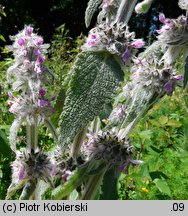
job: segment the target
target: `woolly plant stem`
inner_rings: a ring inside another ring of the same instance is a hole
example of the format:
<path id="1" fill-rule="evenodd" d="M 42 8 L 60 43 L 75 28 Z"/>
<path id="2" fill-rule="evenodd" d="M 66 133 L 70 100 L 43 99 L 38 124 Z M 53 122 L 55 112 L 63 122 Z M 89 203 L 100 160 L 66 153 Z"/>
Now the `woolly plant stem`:
<path id="1" fill-rule="evenodd" d="M 58 138 L 55 127 L 54 126 L 50 120 L 49 119 L 45 119 L 44 123 L 51 133 L 52 133 L 53 137 L 56 142 L 57 144 L 58 142 Z"/>
<path id="2" fill-rule="evenodd" d="M 79 133 L 78 133 L 74 139 L 73 143 L 71 147 L 71 154 L 70 152 L 71 157 L 76 158 L 79 156 L 80 152 L 81 145 L 82 145 L 86 135 L 87 127 L 84 128 L 83 127 Z"/>
<path id="3" fill-rule="evenodd" d="M 97 191 L 98 193 L 98 189 L 101 185 L 103 178 L 104 175 L 106 171 L 107 170 L 103 171 L 95 175 L 90 177 L 86 185 L 81 198 L 79 199 L 84 200 L 93 200 L 96 196 Z"/>
<path id="4" fill-rule="evenodd" d="M 128 23 L 131 16 L 133 12 L 135 6 L 137 2 L 137 0 L 122 0 L 119 8 L 117 12 L 116 21 L 114 22 L 121 23 L 127 24 Z"/>
<path id="5" fill-rule="evenodd" d="M 33 150 L 31 149 L 35 150 L 37 148 L 38 144 L 38 118 L 36 115 L 34 118 L 34 122 L 31 126 L 28 122 L 27 125 L 27 145 L 30 150 Z"/>
<path id="6" fill-rule="evenodd" d="M 19 199 L 22 200 L 29 200 L 33 194 L 35 190 L 36 186 L 36 180 L 29 180 L 23 189 L 22 193 Z"/>
<path id="7" fill-rule="evenodd" d="M 132 112 L 134 109 L 134 105 L 131 106 L 130 112 L 132 115 L 127 114 L 129 115 L 129 116 L 125 118 L 125 119 L 122 124 L 118 134 L 121 140 L 122 139 L 126 137 L 130 135 L 129 134 L 135 126 L 139 120 L 143 117 L 147 110 L 149 110 L 152 106 L 152 105 L 158 101 L 158 99 L 163 95 L 161 94 L 160 94 L 156 96 L 155 97 L 155 93 L 150 92 L 150 94 L 147 98 L 147 102 L 140 104 L 140 106 L 136 107 L 140 109 L 139 110 L 138 112 Z M 148 94 L 147 91 L 144 93 Z M 133 104 L 137 104 L 135 103 L 134 103 Z M 136 101 L 136 98 L 135 99 Z"/>
<path id="8" fill-rule="evenodd" d="M 100 119 L 101 118 L 97 117 L 92 121 L 91 126 L 91 131 L 94 133 L 98 133 L 99 129 L 100 131 L 101 125 Z"/>

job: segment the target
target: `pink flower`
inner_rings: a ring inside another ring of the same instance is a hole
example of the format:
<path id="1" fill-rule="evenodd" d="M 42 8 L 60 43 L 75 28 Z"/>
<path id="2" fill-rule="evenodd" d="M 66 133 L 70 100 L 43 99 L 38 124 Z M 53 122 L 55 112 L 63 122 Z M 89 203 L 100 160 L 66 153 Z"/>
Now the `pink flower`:
<path id="1" fill-rule="evenodd" d="M 90 46 L 94 46 L 95 45 L 95 41 L 91 40 L 88 42 L 89 47 Z"/>
<path id="2" fill-rule="evenodd" d="M 41 54 L 40 50 L 37 48 L 34 49 L 34 54 L 38 56 L 39 55 Z"/>
<path id="3" fill-rule="evenodd" d="M 24 46 L 25 42 L 26 41 L 22 38 L 20 38 L 18 39 L 18 43 L 20 46 Z"/>
<path id="4" fill-rule="evenodd" d="M 96 35 L 92 34 L 91 37 L 91 39 L 96 39 Z"/>
<path id="5" fill-rule="evenodd" d="M 26 49 L 21 49 L 19 52 L 19 56 L 23 56 L 26 57 L 28 52 L 27 51 Z"/>
<path id="6" fill-rule="evenodd" d="M 39 91 L 39 96 L 44 97 L 46 93 L 46 89 L 42 88 L 40 88 Z"/>
<path id="7" fill-rule="evenodd" d="M 57 169 L 55 165 L 52 167 L 52 169 L 50 175 L 54 177 L 56 175 L 57 171 Z"/>
<path id="8" fill-rule="evenodd" d="M 31 35 L 33 32 L 33 28 L 29 26 L 26 28 L 26 33 L 25 31 L 26 36 L 31 36 Z"/>
<path id="9" fill-rule="evenodd" d="M 43 71 L 40 65 L 39 64 L 35 64 L 34 69 L 34 70 L 37 74 L 41 74 Z"/>
<path id="10" fill-rule="evenodd" d="M 179 21 L 179 22 L 181 25 L 185 25 L 186 23 L 186 18 L 182 17 L 181 17 Z"/>
<path id="11" fill-rule="evenodd" d="M 163 26 L 162 27 L 160 30 L 156 30 L 157 33 L 160 34 L 164 32 L 168 31 L 172 29 L 173 28 L 168 25 L 165 25 Z"/>
<path id="12" fill-rule="evenodd" d="M 40 65 L 41 64 L 45 61 L 45 57 L 43 55 L 39 55 L 37 59 L 37 61 Z"/>
<path id="13" fill-rule="evenodd" d="M 122 57 L 122 59 L 125 63 L 129 60 L 130 56 L 130 50 L 127 48 L 123 54 Z"/>
<path id="14" fill-rule="evenodd" d="M 35 45 L 37 46 L 41 46 L 43 43 L 43 38 L 41 37 L 37 37 L 35 41 Z"/>
<path id="15" fill-rule="evenodd" d="M 25 173 L 24 169 L 20 169 L 18 174 L 18 178 L 19 180 L 23 180 L 24 179 Z"/>
<path id="16" fill-rule="evenodd" d="M 173 24 L 172 20 L 168 19 L 165 19 L 165 24 L 172 27 L 173 25 Z"/>
<path id="17" fill-rule="evenodd" d="M 159 20 L 161 23 L 165 23 L 165 19 L 166 19 L 164 14 L 162 13 L 160 13 L 159 16 Z"/>
<path id="18" fill-rule="evenodd" d="M 137 48 L 138 49 L 143 47 L 145 43 L 142 39 L 137 39 L 137 40 L 131 43 L 131 45 L 133 48 Z"/>
<path id="19" fill-rule="evenodd" d="M 72 172 L 68 170 L 66 171 L 65 172 L 62 176 L 62 179 L 66 182 L 71 175 L 72 173 Z"/>
<path id="20" fill-rule="evenodd" d="M 48 104 L 49 104 L 47 100 L 39 99 L 38 102 L 38 106 L 42 108 L 48 106 Z"/>
<path id="21" fill-rule="evenodd" d="M 109 0 L 103 0 L 103 9 L 107 9 L 108 8 L 110 3 Z"/>
<path id="22" fill-rule="evenodd" d="M 9 98 L 14 99 L 15 98 L 12 93 L 13 92 L 9 92 L 7 93 Z"/>
<path id="23" fill-rule="evenodd" d="M 119 117 L 119 118 L 123 118 L 126 114 L 125 110 L 125 106 L 123 104 L 119 104 L 116 109 L 115 111 L 115 115 Z"/>
<path id="24" fill-rule="evenodd" d="M 25 69 L 28 70 L 31 66 L 31 62 L 30 61 L 26 59 L 27 60 L 24 60 L 23 64 Z"/>
<path id="25" fill-rule="evenodd" d="M 173 77 L 177 80 L 183 80 L 183 75 L 180 75 L 180 74 Z"/>
<path id="26" fill-rule="evenodd" d="M 9 110 L 11 113 L 16 113 L 18 110 L 19 104 L 17 102 L 13 102 L 12 105 Z"/>

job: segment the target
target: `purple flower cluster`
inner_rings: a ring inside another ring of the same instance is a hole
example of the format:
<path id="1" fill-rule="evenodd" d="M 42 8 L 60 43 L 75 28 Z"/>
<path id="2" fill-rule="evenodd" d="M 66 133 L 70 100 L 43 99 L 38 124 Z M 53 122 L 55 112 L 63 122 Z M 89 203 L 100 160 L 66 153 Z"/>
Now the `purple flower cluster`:
<path id="1" fill-rule="evenodd" d="M 86 42 L 83 46 L 82 49 L 87 51 L 107 51 L 111 53 L 112 54 L 118 55 L 124 63 L 128 63 L 132 57 L 137 51 L 137 49 L 138 49 L 142 48 L 145 44 L 145 42 L 141 39 L 135 39 L 135 33 L 133 32 L 129 32 L 128 26 L 127 26 L 122 23 L 115 23 L 108 24 L 104 22 L 94 28 L 90 31 Z"/>
<path id="2" fill-rule="evenodd" d="M 33 34 L 33 28 L 30 26 L 26 26 L 25 29 L 16 36 L 10 38 L 15 41 L 12 47 L 9 47 L 11 51 L 13 51 L 15 58 L 19 63 L 23 63 L 25 69 L 27 70 L 34 71 L 38 74 L 40 74 L 44 72 L 42 65 L 45 59 L 44 53 L 47 51 L 45 49 L 49 46 L 43 45 L 43 39 L 41 36 L 37 36 L 34 32 Z"/>
<path id="3" fill-rule="evenodd" d="M 117 136 L 116 132 L 105 132 L 99 131 L 99 132 L 95 134 L 91 132 L 87 134 L 88 140 L 83 146 L 83 150 L 86 154 L 87 155 L 87 159 L 86 160 L 91 162 L 96 161 L 100 161 L 106 164 L 107 168 L 109 168 L 115 165 L 118 165 L 121 169 L 122 165 L 124 167 L 130 164 L 131 163 L 142 163 L 142 161 L 137 161 L 133 160 L 133 147 L 131 144 L 129 139 L 121 139 Z"/>
<path id="4" fill-rule="evenodd" d="M 158 34 L 160 34 L 164 32 L 166 32 L 170 30 L 174 27 L 174 24 L 172 20 L 168 19 L 166 19 L 165 15 L 162 13 L 160 13 L 159 16 L 159 20 L 162 24 L 163 22 L 163 25 L 161 29 L 160 30 L 156 30 Z"/>
<path id="5" fill-rule="evenodd" d="M 23 151 L 24 152 L 18 151 L 16 153 L 16 160 L 12 163 L 13 175 L 13 179 L 18 182 L 23 180 L 36 179 L 41 179 L 45 181 L 50 183 L 52 186 L 51 178 L 54 174 L 55 167 L 51 162 L 48 156 L 41 151 L 40 150 L 36 150 L 31 152 L 27 150 Z"/>
<path id="6" fill-rule="evenodd" d="M 180 30 L 180 32 L 185 28 L 186 24 L 187 20 L 186 22 L 186 18 L 185 16 L 181 16 L 176 19 L 172 19 L 166 18 L 164 14 L 162 13 L 160 13 L 159 16 L 159 21 L 163 24 L 161 29 L 157 30 L 156 30 L 158 34 L 167 33 L 168 33 L 170 37 L 170 35 L 174 36 L 173 33 L 173 32 L 177 31 L 179 32 Z M 172 31 L 169 34 L 169 32 L 171 29 Z"/>
<path id="7" fill-rule="evenodd" d="M 13 83 L 13 91 L 22 90 L 23 94 L 15 98 L 9 91 L 8 95 L 11 100 L 9 103 L 11 106 L 9 111 L 15 114 L 20 116 L 27 117 L 27 115 L 33 115 L 36 113 L 40 113 L 40 115 L 48 116 L 54 112 L 51 102 L 56 98 L 54 96 L 48 100 L 45 95 L 46 95 L 47 90 L 40 87 L 42 81 L 47 79 L 43 77 L 46 76 L 47 69 L 44 64 L 45 58 L 45 54 L 49 45 L 43 43 L 43 38 L 34 33 L 32 26 L 26 26 L 22 31 L 15 36 L 10 38 L 15 41 L 12 46 L 8 46 L 15 56 L 15 61 L 14 65 L 9 68 L 7 72 L 8 79 L 12 73 L 17 80 Z"/>
<path id="8" fill-rule="evenodd" d="M 35 114 L 40 114 L 40 116 L 44 119 L 50 116 L 55 112 L 53 107 L 52 104 L 55 98 L 55 95 L 53 96 L 49 99 L 45 97 L 46 93 L 46 89 L 40 87 L 38 95 L 38 99 L 37 101 L 33 101 L 30 97 L 26 98 L 22 96 L 17 97 L 17 98 L 13 96 L 14 95 L 10 92 L 8 92 L 8 95 L 11 100 L 8 101 L 8 104 L 12 107 L 10 107 L 9 111 L 17 116 L 22 116 L 22 118 L 26 118 Z"/>
<path id="9" fill-rule="evenodd" d="M 144 86 L 148 88 L 148 90 L 153 90 L 159 93 L 161 93 L 164 91 L 169 95 L 171 96 L 176 87 L 179 84 L 177 83 L 182 81 L 183 77 L 182 75 L 177 75 L 175 70 L 170 66 L 166 66 L 159 61 L 159 60 L 155 54 L 152 54 L 146 58 L 138 58 L 134 60 L 135 64 L 130 71 L 134 74 L 132 74 L 132 86 L 140 85 Z"/>
<path id="10" fill-rule="evenodd" d="M 103 2 L 102 6 L 104 10 L 107 10 L 110 4 L 110 0 L 103 0 Z"/>
<path id="11" fill-rule="evenodd" d="M 183 79 L 183 75 L 174 75 L 176 76 L 172 76 L 174 77 L 167 82 L 166 83 L 164 86 L 164 91 L 168 94 L 166 95 L 172 96 L 172 95 L 174 91 L 176 86 L 177 86 L 178 82 L 178 81 L 182 81 Z"/>

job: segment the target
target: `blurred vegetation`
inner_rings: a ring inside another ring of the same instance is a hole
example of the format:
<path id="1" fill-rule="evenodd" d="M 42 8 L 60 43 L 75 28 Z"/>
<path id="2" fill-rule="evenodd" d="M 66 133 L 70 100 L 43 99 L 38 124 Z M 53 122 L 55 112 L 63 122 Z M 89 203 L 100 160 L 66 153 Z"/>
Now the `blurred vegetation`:
<path id="1" fill-rule="evenodd" d="M 188 94 L 187 90 L 177 89 L 176 90 L 172 97 L 166 96 L 150 110 L 146 117 L 140 122 L 131 134 L 131 139 L 134 144 L 137 158 L 143 160 L 144 164 L 139 166 L 131 167 L 128 175 L 122 173 L 119 183 L 119 193 L 120 199 L 129 199 L 133 200 L 150 199 L 154 200 L 159 199 L 161 200 L 166 199 L 175 199 L 179 200 L 188 198 L 188 168 L 187 170 L 188 162 L 188 104 L 185 100 Z"/>

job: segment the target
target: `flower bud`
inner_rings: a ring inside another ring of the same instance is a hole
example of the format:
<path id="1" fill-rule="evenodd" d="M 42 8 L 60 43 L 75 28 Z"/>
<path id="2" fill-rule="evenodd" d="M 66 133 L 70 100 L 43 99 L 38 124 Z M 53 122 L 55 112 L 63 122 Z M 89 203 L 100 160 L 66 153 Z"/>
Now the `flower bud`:
<path id="1" fill-rule="evenodd" d="M 149 10 L 153 1 L 154 0 L 145 0 L 140 3 L 138 3 L 135 7 L 135 12 L 138 14 L 147 13 Z"/>
<path id="2" fill-rule="evenodd" d="M 159 20 L 161 23 L 165 23 L 165 19 L 166 19 L 164 14 L 162 13 L 160 13 L 159 16 Z"/>
<path id="3" fill-rule="evenodd" d="M 41 37 L 37 37 L 35 41 L 35 45 L 39 47 L 40 46 L 43 44 L 43 38 Z"/>
<path id="4" fill-rule="evenodd" d="M 18 43 L 20 46 L 24 46 L 25 42 L 26 41 L 22 38 L 20 38 L 18 39 Z"/>
<path id="5" fill-rule="evenodd" d="M 145 43 L 142 39 L 139 39 L 135 40 L 135 41 L 131 43 L 131 47 L 136 48 L 138 49 L 143 47 L 145 44 Z"/>
<path id="6" fill-rule="evenodd" d="M 26 28 L 26 33 L 25 31 L 26 36 L 31 36 L 31 35 L 33 32 L 33 28 L 29 26 L 27 27 Z"/>

